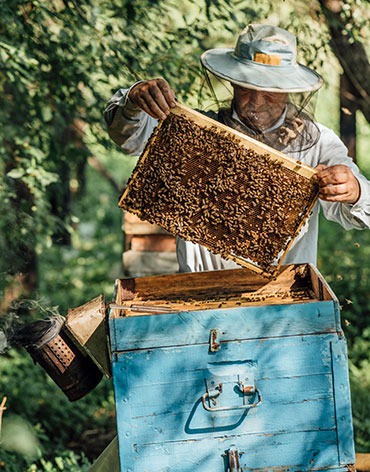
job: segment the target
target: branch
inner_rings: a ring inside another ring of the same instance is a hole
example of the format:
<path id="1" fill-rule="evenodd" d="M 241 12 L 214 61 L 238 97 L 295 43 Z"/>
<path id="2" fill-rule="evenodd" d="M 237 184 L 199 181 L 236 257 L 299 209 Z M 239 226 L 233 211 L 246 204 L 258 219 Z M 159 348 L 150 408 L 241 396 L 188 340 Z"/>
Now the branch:
<path id="1" fill-rule="evenodd" d="M 2 417 L 3 413 L 6 409 L 5 404 L 7 400 L 7 398 L 8 397 L 4 396 L 0 405 L 0 437 L 1 435 L 2 421 Z"/>
<path id="2" fill-rule="evenodd" d="M 87 160 L 88 164 L 106 178 L 107 180 L 118 194 L 122 192 L 122 190 L 113 177 L 110 173 L 103 165 L 98 159 L 98 158 L 94 156 L 90 156 Z"/>

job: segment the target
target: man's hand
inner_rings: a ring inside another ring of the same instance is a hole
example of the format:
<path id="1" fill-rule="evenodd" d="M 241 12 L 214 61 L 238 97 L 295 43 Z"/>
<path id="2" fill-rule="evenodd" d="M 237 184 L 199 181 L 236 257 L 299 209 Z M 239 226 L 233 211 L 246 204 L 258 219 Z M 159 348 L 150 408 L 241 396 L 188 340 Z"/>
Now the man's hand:
<path id="1" fill-rule="evenodd" d="M 129 95 L 129 99 L 138 107 L 154 118 L 161 120 L 165 119 L 170 112 L 170 109 L 176 106 L 175 96 L 173 91 L 165 79 L 161 78 L 157 78 L 141 82 L 131 89 Z"/>
<path id="2" fill-rule="evenodd" d="M 317 172 L 316 177 L 319 184 L 319 198 L 325 201 L 347 203 L 354 204 L 359 200 L 361 192 L 360 186 L 358 181 L 349 167 L 345 165 L 340 165 L 328 166 L 321 164 L 316 167 Z"/>

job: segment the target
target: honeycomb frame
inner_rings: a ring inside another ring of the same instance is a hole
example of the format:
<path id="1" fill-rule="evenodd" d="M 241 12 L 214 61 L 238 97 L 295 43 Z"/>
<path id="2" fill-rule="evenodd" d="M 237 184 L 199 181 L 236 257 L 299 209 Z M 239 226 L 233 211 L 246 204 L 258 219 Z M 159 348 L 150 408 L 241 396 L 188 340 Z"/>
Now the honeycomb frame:
<path id="1" fill-rule="evenodd" d="M 268 277 L 274 277 L 283 263 L 284 259 L 300 230 L 309 216 L 318 197 L 318 186 L 314 179 L 315 169 L 183 105 L 178 105 L 165 120 L 159 122 L 140 157 L 118 204 L 120 208 L 135 214 L 141 219 L 159 225 L 169 232 L 186 240 L 200 244 L 211 251 Z"/>

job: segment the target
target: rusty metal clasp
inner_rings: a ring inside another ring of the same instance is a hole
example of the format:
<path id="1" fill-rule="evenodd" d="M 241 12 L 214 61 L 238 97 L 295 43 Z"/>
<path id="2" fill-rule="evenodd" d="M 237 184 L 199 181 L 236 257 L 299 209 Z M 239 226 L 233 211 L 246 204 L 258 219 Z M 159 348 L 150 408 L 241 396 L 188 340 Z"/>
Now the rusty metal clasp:
<path id="1" fill-rule="evenodd" d="M 215 400 L 222 392 L 222 383 L 217 384 L 212 390 L 210 390 L 203 395 L 202 398 L 202 403 L 204 408 L 209 411 L 212 411 L 214 408 L 209 407 L 206 402 L 207 398 L 208 399 L 215 405 L 216 404 L 216 400 Z"/>
<path id="2" fill-rule="evenodd" d="M 206 393 L 202 394 L 201 401 L 205 410 L 213 412 L 216 411 L 227 411 L 240 409 L 247 410 L 259 406 L 262 401 L 262 395 L 255 385 L 254 380 L 254 376 L 251 374 L 247 377 L 242 378 L 238 374 L 236 384 L 234 390 L 234 392 L 238 390 L 242 393 L 243 405 L 227 406 L 216 406 L 216 400 L 221 394 L 223 390 L 223 384 L 220 382 L 212 388 L 207 389 Z M 253 396 L 255 401 L 252 404 L 248 399 Z M 210 402 L 214 406 L 208 406 Z"/>
<path id="3" fill-rule="evenodd" d="M 239 452 L 236 446 L 232 445 L 229 449 L 225 455 L 228 457 L 228 472 L 243 472 L 243 470 L 240 464 L 240 457 L 243 453 L 244 452 Z"/>
<path id="4" fill-rule="evenodd" d="M 245 395 L 251 395 L 255 393 L 256 389 L 254 381 L 254 376 L 250 375 L 242 380 L 241 380 L 239 374 L 238 376 L 238 380 L 237 384 L 240 391 Z"/>
<path id="5" fill-rule="evenodd" d="M 210 330 L 210 334 L 209 345 L 210 343 L 209 351 L 212 352 L 217 352 L 221 349 L 221 345 L 220 336 L 221 332 L 218 328 L 214 328 Z"/>

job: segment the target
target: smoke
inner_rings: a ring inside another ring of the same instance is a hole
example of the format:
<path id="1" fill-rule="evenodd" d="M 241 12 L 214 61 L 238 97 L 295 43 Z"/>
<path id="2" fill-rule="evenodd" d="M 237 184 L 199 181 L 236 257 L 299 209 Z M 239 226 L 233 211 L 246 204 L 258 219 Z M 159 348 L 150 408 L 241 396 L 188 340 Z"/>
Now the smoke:
<path id="1" fill-rule="evenodd" d="M 50 342 L 59 332 L 64 323 L 64 317 L 57 315 L 46 319 L 34 321 L 34 322 L 27 324 L 16 331 L 13 336 L 13 340 L 18 344 L 23 346 L 31 353 L 38 350 L 44 345 Z"/>
<path id="2" fill-rule="evenodd" d="M 64 318 L 59 313 L 58 307 L 48 305 L 41 299 L 22 299 L 13 302 L 5 314 L 1 314 L 0 323 L 0 354 L 2 354 L 8 349 L 12 347 L 19 347 L 34 341 L 36 337 L 41 335 L 41 329 L 48 332 L 52 336 L 54 331 L 57 330 L 64 321 Z M 32 334 L 28 329 L 31 323 L 37 328 Z"/>
<path id="3" fill-rule="evenodd" d="M 0 329 L 0 354 L 4 353 L 8 345 L 7 338 L 4 331 Z"/>
<path id="4" fill-rule="evenodd" d="M 17 415 L 12 415 L 9 417 L 4 419 L 1 438 L 1 448 L 5 450 L 15 452 L 24 456 L 30 460 L 37 459 L 40 449 L 40 445 L 36 434 L 31 424 L 21 417 Z"/>

